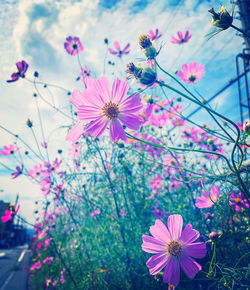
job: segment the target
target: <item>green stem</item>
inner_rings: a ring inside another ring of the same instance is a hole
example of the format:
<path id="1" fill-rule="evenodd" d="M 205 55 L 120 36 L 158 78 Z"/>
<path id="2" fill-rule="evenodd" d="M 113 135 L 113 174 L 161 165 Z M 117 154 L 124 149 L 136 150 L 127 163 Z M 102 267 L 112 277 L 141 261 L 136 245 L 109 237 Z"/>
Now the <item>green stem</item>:
<path id="1" fill-rule="evenodd" d="M 231 27 L 245 35 L 246 37 L 250 38 L 250 35 L 241 29 L 237 27 L 232 24 L 231 23 Z"/>

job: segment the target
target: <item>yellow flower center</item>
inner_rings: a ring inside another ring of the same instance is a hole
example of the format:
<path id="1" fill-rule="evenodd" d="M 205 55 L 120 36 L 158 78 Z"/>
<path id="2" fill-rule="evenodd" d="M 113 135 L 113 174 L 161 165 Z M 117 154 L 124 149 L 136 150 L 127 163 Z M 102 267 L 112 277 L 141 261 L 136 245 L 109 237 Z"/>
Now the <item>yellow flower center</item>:
<path id="1" fill-rule="evenodd" d="M 106 103 L 102 110 L 103 110 L 104 115 L 108 118 L 111 119 L 116 119 L 118 117 L 119 111 L 118 105 L 114 103 L 110 102 L 108 103 Z"/>
<path id="2" fill-rule="evenodd" d="M 180 256 L 183 251 L 182 244 L 177 241 L 174 240 L 170 242 L 167 246 L 167 251 L 171 256 L 176 257 Z"/>
<path id="3" fill-rule="evenodd" d="M 241 201 L 241 199 L 239 198 L 235 198 L 235 203 L 240 203 Z"/>

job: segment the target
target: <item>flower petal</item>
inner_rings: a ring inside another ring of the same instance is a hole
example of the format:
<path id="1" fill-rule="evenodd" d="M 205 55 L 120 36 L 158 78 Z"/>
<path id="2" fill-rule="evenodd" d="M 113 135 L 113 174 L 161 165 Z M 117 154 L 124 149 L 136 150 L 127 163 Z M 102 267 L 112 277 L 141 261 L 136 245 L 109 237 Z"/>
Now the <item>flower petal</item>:
<path id="1" fill-rule="evenodd" d="M 171 236 L 167 228 L 163 223 L 161 220 L 157 219 L 155 222 L 155 225 L 150 227 L 150 232 L 153 236 L 161 241 L 165 244 L 166 244 L 172 240 Z"/>
<path id="2" fill-rule="evenodd" d="M 180 240 L 184 242 L 185 244 L 189 244 L 195 241 L 196 240 L 197 240 L 200 235 L 198 231 L 194 229 L 193 228 L 191 224 L 188 224 L 184 229 L 181 235 Z"/>
<path id="3" fill-rule="evenodd" d="M 79 139 L 82 134 L 83 134 L 83 130 L 84 122 L 82 121 L 78 121 L 71 129 L 67 135 L 66 138 L 66 140 L 69 140 L 73 142 L 71 143 L 76 143 Z"/>
<path id="4" fill-rule="evenodd" d="M 119 114 L 118 118 L 124 125 L 133 130 L 138 130 L 142 124 L 144 120 L 141 117 L 134 114 Z"/>
<path id="5" fill-rule="evenodd" d="M 157 253 L 166 252 L 166 244 L 153 237 L 146 235 L 142 235 L 143 243 L 141 246 L 144 251 L 150 253 Z"/>
<path id="6" fill-rule="evenodd" d="M 188 256 L 190 256 L 194 258 L 203 258 L 205 257 L 207 252 L 206 245 L 206 244 L 202 242 L 200 243 L 196 243 L 188 245 L 186 245 L 185 252 L 186 252 Z"/>
<path id="7" fill-rule="evenodd" d="M 180 279 L 180 267 L 178 259 L 170 257 L 169 257 L 168 261 L 168 265 L 167 263 L 164 273 L 163 278 L 164 283 L 166 283 L 176 286 L 174 287 L 178 286 Z"/>
<path id="8" fill-rule="evenodd" d="M 183 255 L 180 260 L 180 263 L 182 268 L 184 272 L 189 278 L 193 279 L 198 272 L 202 269 L 201 265 L 199 264 L 190 257 L 186 255 Z"/>
<path id="9" fill-rule="evenodd" d="M 127 138 L 125 132 L 120 123 L 119 120 L 115 119 L 113 119 L 110 124 L 110 137 L 113 142 L 117 142 L 120 138 L 121 139 L 125 141 L 126 141 Z"/>
<path id="10" fill-rule="evenodd" d="M 149 270 L 151 275 L 155 275 L 161 271 L 168 263 L 169 257 L 165 254 L 167 253 L 161 253 L 153 256 L 146 262 L 146 266 L 151 270 Z"/>
<path id="11" fill-rule="evenodd" d="M 119 104 L 121 101 L 126 95 L 128 91 L 129 87 L 128 83 L 124 81 L 120 80 L 117 78 L 116 78 L 113 83 L 111 95 L 111 99 L 110 100 L 115 102 L 115 103 Z"/>
<path id="12" fill-rule="evenodd" d="M 139 94 L 136 93 L 123 100 L 119 105 L 119 109 L 121 113 L 132 113 L 138 111 L 143 107 Z"/>
<path id="13" fill-rule="evenodd" d="M 100 116 L 90 123 L 85 130 L 86 133 L 88 133 L 95 138 L 97 138 L 102 135 L 108 124 L 109 120 L 103 116 Z"/>
<path id="14" fill-rule="evenodd" d="M 171 235 L 173 240 L 177 240 L 181 237 L 183 222 L 182 216 L 178 214 L 174 215 L 170 215 L 168 218 L 168 229 Z"/>
<path id="15" fill-rule="evenodd" d="M 118 41 L 115 41 L 114 43 L 114 47 L 118 50 L 116 51 L 120 51 L 121 50 L 120 45 Z"/>

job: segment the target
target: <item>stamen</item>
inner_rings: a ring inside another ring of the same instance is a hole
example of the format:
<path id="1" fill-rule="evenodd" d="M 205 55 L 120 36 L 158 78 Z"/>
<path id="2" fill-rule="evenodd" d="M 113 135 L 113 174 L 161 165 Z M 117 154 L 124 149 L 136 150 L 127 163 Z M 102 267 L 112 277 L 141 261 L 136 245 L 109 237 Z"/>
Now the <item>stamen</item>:
<path id="1" fill-rule="evenodd" d="M 118 105 L 114 103 L 110 102 L 108 104 L 107 102 L 103 108 L 103 112 L 106 117 L 110 119 L 116 119 L 118 117 L 119 111 Z"/>
<path id="2" fill-rule="evenodd" d="M 180 256 L 183 251 L 182 245 L 177 241 L 173 240 L 175 241 L 171 241 L 167 246 L 167 251 L 171 256 L 176 257 Z"/>

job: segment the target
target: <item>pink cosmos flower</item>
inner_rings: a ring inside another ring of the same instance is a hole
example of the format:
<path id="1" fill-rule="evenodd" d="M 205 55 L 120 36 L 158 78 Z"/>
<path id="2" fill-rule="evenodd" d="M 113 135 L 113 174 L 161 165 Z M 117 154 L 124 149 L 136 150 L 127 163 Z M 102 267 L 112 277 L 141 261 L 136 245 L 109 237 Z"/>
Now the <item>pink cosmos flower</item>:
<path id="1" fill-rule="evenodd" d="M 22 60 L 22 61 L 16 63 L 16 64 L 18 71 L 17 73 L 13 73 L 11 76 L 11 80 L 7 80 L 7 82 L 13 82 L 17 81 L 20 77 L 23 78 L 25 77 L 25 73 L 27 70 L 29 65 L 28 65 L 26 61 Z"/>
<path id="2" fill-rule="evenodd" d="M 93 79 L 83 93 L 78 90 L 74 90 L 70 99 L 71 102 L 77 107 L 78 111 L 79 122 L 72 128 L 66 138 L 74 141 L 82 135 L 84 122 L 91 121 L 85 129 L 85 133 L 88 133 L 96 139 L 102 135 L 109 124 L 110 137 L 113 142 L 117 142 L 119 139 L 126 140 L 127 138 L 124 130 L 120 122 L 121 122 L 127 127 L 133 130 L 138 130 L 143 122 L 143 118 L 139 117 L 140 110 L 143 108 L 139 94 L 136 93 L 125 99 L 124 99 L 128 91 L 129 87 L 127 82 L 117 79 L 113 82 L 112 91 L 110 87 L 107 77 L 103 77 L 99 80 Z"/>
<path id="3" fill-rule="evenodd" d="M 162 186 L 162 176 L 160 175 L 156 175 L 158 176 L 154 176 L 153 180 L 150 181 L 150 187 L 153 189 L 160 189 Z"/>
<path id="4" fill-rule="evenodd" d="M 20 208 L 20 205 L 17 206 L 17 208 L 14 204 L 13 208 L 14 206 L 14 211 L 12 210 L 7 210 L 5 211 L 3 217 L 2 215 L 1 219 L 3 223 L 6 222 L 7 222 L 13 218 L 15 214 L 16 215 L 17 214 Z"/>
<path id="5" fill-rule="evenodd" d="M 47 142 L 43 142 L 42 141 L 41 146 L 46 149 L 48 146 Z"/>
<path id="6" fill-rule="evenodd" d="M 142 249 L 146 252 L 155 254 L 146 263 L 151 275 L 155 275 L 161 271 L 165 267 L 163 278 L 164 283 L 167 283 L 176 287 L 179 283 L 180 277 L 180 265 L 184 272 L 189 278 L 193 279 L 195 276 L 202 268 L 193 258 L 202 258 L 206 256 L 206 247 L 205 243 L 192 243 L 197 240 L 199 236 L 199 232 L 193 229 L 191 224 L 186 225 L 186 226 L 182 232 L 183 220 L 181 215 L 176 214 L 168 216 L 168 221 L 167 228 L 158 218 L 155 222 L 155 225 L 150 227 L 150 233 L 154 236 L 142 235 L 143 240 Z"/>
<path id="7" fill-rule="evenodd" d="M 147 35 L 152 41 L 157 40 L 163 35 L 161 34 L 159 34 L 159 30 L 160 29 L 156 28 L 155 32 L 152 30 L 150 30 L 148 35 Z"/>
<path id="8" fill-rule="evenodd" d="M 172 35 L 171 39 L 172 37 L 172 41 L 170 41 L 174 44 L 180 44 L 187 43 L 190 39 L 193 36 L 191 35 L 189 30 L 188 29 L 183 37 L 183 33 L 180 31 L 177 32 L 178 38 L 173 37 Z"/>
<path id="9" fill-rule="evenodd" d="M 230 205 L 231 207 L 235 207 L 236 212 L 237 211 L 240 211 L 245 208 L 245 209 L 250 207 L 249 206 L 249 205 L 246 199 L 245 200 L 241 192 L 238 193 L 240 194 L 235 193 L 237 192 L 233 190 L 229 198 L 230 198 Z"/>
<path id="10" fill-rule="evenodd" d="M 43 262 L 43 263 L 48 265 L 49 263 L 50 265 L 53 260 L 53 257 L 46 257 Z"/>
<path id="11" fill-rule="evenodd" d="M 84 48 L 80 41 L 78 37 L 72 37 L 70 36 L 66 38 L 66 42 L 64 43 L 64 47 L 69 54 L 73 56 L 77 55 L 81 50 L 82 52 Z"/>
<path id="12" fill-rule="evenodd" d="M 41 246 L 42 248 L 43 242 L 44 241 L 40 241 L 37 245 L 37 250 L 40 250 Z"/>
<path id="13" fill-rule="evenodd" d="M 34 271 L 36 269 L 40 269 L 42 267 L 42 263 L 39 261 L 35 263 L 30 267 L 31 272 L 32 271 Z"/>
<path id="14" fill-rule="evenodd" d="M 93 211 L 90 215 L 93 217 L 98 216 L 96 215 L 100 214 L 100 209 L 97 209 Z"/>
<path id="15" fill-rule="evenodd" d="M 121 58 L 124 55 L 129 53 L 130 52 L 129 47 L 130 49 L 130 44 L 128 43 L 123 50 L 121 50 L 119 42 L 115 41 L 117 42 L 114 42 L 114 46 L 116 50 L 114 50 L 110 48 L 108 48 L 108 49 L 110 53 L 110 54 L 117 55 L 117 57 Z"/>
<path id="16" fill-rule="evenodd" d="M 213 206 L 215 202 L 217 202 L 220 192 L 220 188 L 218 185 L 215 189 L 215 186 L 212 186 L 211 188 L 211 192 L 207 191 L 209 190 L 202 191 L 202 195 L 201 197 L 197 197 L 195 206 L 199 208 L 208 208 Z"/>
<path id="17" fill-rule="evenodd" d="M 86 77 L 90 77 L 91 75 L 91 71 L 86 64 L 84 67 L 81 67 L 81 72 L 79 73 L 80 77 L 81 75 L 84 80 Z"/>
<path id="18" fill-rule="evenodd" d="M 182 65 L 182 71 L 178 71 L 177 73 L 179 77 L 182 81 L 187 83 L 192 84 L 196 82 L 201 79 L 204 75 L 204 65 L 202 64 L 199 65 L 195 62 L 191 62 L 189 65 L 187 64 Z"/>
<path id="19" fill-rule="evenodd" d="M 39 177 L 42 171 L 42 166 L 40 163 L 39 165 L 35 165 L 34 168 L 29 170 L 27 174 L 28 175 L 31 177 L 31 181 L 32 180 L 38 177 L 38 175 Z"/>
<path id="20" fill-rule="evenodd" d="M 172 125 L 176 127 L 179 126 L 184 126 L 185 125 L 187 121 L 180 117 L 176 117 L 176 118 L 171 120 Z"/>
<path id="21" fill-rule="evenodd" d="M 4 146 L 3 148 L 4 149 L 0 151 L 0 155 L 1 154 L 5 156 L 7 156 L 13 154 L 17 151 L 19 150 L 19 148 L 15 148 L 14 145 L 11 144 L 11 146 L 10 144 L 8 148 L 8 146 Z"/>

